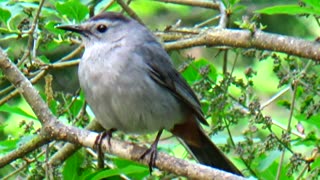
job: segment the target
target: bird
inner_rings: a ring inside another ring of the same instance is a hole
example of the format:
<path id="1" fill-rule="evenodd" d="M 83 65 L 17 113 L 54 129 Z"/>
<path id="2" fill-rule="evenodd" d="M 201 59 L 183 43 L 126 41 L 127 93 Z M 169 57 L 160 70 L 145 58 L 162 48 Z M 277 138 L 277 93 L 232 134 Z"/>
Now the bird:
<path id="1" fill-rule="evenodd" d="M 58 28 L 80 34 L 85 50 L 80 61 L 78 72 L 80 86 L 84 92 L 86 100 L 100 124 L 108 131 L 118 130 L 125 133 L 144 134 L 158 132 L 156 139 L 148 150 L 142 156 L 151 153 L 149 166 L 154 166 L 157 152 L 157 145 L 163 130 L 167 130 L 180 139 L 196 160 L 203 164 L 242 176 L 241 172 L 218 148 L 205 133 L 201 125 L 208 125 L 197 96 L 184 78 L 174 67 L 170 57 L 162 45 L 148 28 L 133 19 L 116 12 L 103 12 L 78 25 L 63 25 Z"/>

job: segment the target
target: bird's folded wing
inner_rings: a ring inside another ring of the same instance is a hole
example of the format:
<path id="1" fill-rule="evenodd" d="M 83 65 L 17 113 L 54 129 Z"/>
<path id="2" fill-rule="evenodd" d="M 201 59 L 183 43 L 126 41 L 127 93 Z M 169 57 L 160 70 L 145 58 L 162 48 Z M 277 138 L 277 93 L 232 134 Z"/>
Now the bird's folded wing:
<path id="1" fill-rule="evenodd" d="M 208 124 L 202 112 L 199 100 L 198 99 L 193 91 L 186 81 L 177 71 L 173 66 L 170 58 L 166 51 L 162 48 L 160 44 L 156 43 L 150 44 L 143 44 L 135 49 L 135 53 L 143 54 L 145 62 L 149 67 L 149 74 L 152 79 L 160 85 L 166 88 L 175 96 L 188 106 L 195 114 L 200 122 L 205 125 L 209 125 Z"/>

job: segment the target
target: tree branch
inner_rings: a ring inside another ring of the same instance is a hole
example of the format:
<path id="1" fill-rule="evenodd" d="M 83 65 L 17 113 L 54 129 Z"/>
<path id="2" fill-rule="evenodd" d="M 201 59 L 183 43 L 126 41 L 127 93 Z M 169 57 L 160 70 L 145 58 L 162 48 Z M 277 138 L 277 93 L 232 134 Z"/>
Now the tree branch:
<path id="1" fill-rule="evenodd" d="M 35 138 L 21 146 L 19 148 L 0 158 L 0 168 L 17 159 L 20 158 L 24 157 L 25 155 L 31 152 L 45 144 L 49 142 L 47 138 L 43 136 L 36 136 Z"/>
<path id="2" fill-rule="evenodd" d="M 74 153 L 82 147 L 76 144 L 67 143 L 57 152 L 51 157 L 48 163 L 53 166 L 56 166 L 61 164 L 69 157 Z M 101 126 L 96 122 L 98 121 L 94 120 L 87 125 L 86 129 L 88 130 L 101 132 L 103 130 Z"/>
<path id="3" fill-rule="evenodd" d="M 156 35 L 162 38 L 166 41 L 171 41 L 165 44 L 165 48 L 168 50 L 174 50 L 187 48 L 197 46 L 227 46 L 245 48 L 253 48 L 263 50 L 267 50 L 281 52 L 305 58 L 311 59 L 315 61 L 320 61 L 320 43 L 314 42 L 309 41 L 298 38 L 288 36 L 269 33 L 264 32 L 259 30 L 254 32 L 247 30 L 223 29 L 218 28 L 218 29 L 211 28 L 203 31 L 199 30 L 199 34 L 189 34 L 173 32 L 171 34 L 167 32 L 157 32 Z M 184 38 L 185 35 L 188 38 Z"/>

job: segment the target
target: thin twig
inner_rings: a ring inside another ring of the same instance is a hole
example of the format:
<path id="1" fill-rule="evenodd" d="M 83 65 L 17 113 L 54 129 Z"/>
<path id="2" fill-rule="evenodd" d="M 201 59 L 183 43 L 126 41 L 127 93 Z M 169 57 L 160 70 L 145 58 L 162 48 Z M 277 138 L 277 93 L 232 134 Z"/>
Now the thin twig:
<path id="1" fill-rule="evenodd" d="M 225 122 L 227 131 L 229 137 L 231 141 L 231 143 L 233 146 L 234 147 L 235 147 L 235 143 L 233 137 L 231 133 L 230 127 L 226 122 L 225 120 Z M 235 59 L 233 63 L 232 68 L 230 72 L 230 75 L 231 77 L 234 71 L 235 66 L 236 66 L 239 55 L 239 53 L 237 53 Z M 227 53 L 226 50 L 225 53 Z M 228 58 L 226 57 L 225 57 L 226 59 Z"/>
<path id="2" fill-rule="evenodd" d="M 26 153 L 30 152 L 38 148 L 47 143 L 48 143 L 48 137 L 42 136 L 37 136 L 30 141 L 26 143 L 22 146 L 21 146 L 13 151 L 0 158 L 0 168 L 6 165 L 8 161 L 9 162 L 10 162 L 15 159 L 22 157 L 26 155 Z"/>
<path id="3" fill-rule="evenodd" d="M 70 61 L 62 62 L 58 62 L 51 64 L 47 64 L 43 65 L 43 69 L 61 69 L 63 68 L 77 66 L 79 64 L 80 60 L 74 60 Z"/>
<path id="4" fill-rule="evenodd" d="M 309 169 L 310 165 L 309 164 L 305 164 L 303 168 L 296 178 L 298 180 L 305 179 L 309 179 L 307 178 L 302 178 L 303 174 Z"/>
<path id="5" fill-rule="evenodd" d="M 37 32 L 35 32 L 38 27 L 38 21 L 42 8 L 44 4 L 45 0 L 41 0 L 37 11 L 32 24 L 30 30 L 26 33 L 29 34 L 28 40 L 27 45 L 28 43 L 28 51 L 29 52 L 25 53 L 31 55 L 30 60 L 33 59 L 35 59 L 36 55 L 37 37 L 38 36 Z M 32 60 L 31 63 L 29 64 L 32 64 Z M 23 63 L 22 61 L 21 63 Z"/>
<path id="6" fill-rule="evenodd" d="M 228 18 L 227 14 L 226 9 L 222 1 L 219 1 L 220 18 L 220 19 L 219 23 L 218 28 L 226 28 L 228 23 Z"/>
<path id="7" fill-rule="evenodd" d="M 144 24 L 143 22 L 135 12 L 122 0 L 116 0 L 119 5 L 127 12 L 129 16 L 136 20 L 141 24 L 144 25 Z"/>
<path id="8" fill-rule="evenodd" d="M 67 67 L 74 66 L 78 65 L 79 61 L 79 60 L 64 62 L 62 62 L 73 58 L 83 50 L 84 46 L 82 45 L 81 45 L 78 47 L 70 53 L 62 58 L 58 61 L 52 64 L 48 64 L 42 65 L 42 70 L 39 71 L 35 73 L 35 77 L 30 80 L 31 83 L 34 84 L 38 82 L 46 73 L 46 70 L 49 69 L 57 69 Z M 7 94 L 7 95 L 1 98 L 0 101 L 0 105 L 4 104 L 12 98 L 19 94 L 18 90 L 13 88 L 15 87 L 12 85 L 9 86 L 1 91 L 0 90 L 0 95 L 5 94 L 3 93 Z M 9 91 L 14 90 L 11 92 Z"/>
<path id="9" fill-rule="evenodd" d="M 0 91 L 0 96 L 5 95 L 3 94 L 7 94 L 14 89 L 14 86 L 13 85 L 9 85 L 9 86 L 5 88 Z"/>
<path id="10" fill-rule="evenodd" d="M 39 41 L 37 39 L 37 33 L 35 33 L 36 28 L 37 30 L 38 25 L 38 21 L 42 8 L 44 4 L 45 0 L 41 0 L 37 11 L 30 29 L 27 33 L 28 35 L 29 33 L 28 40 L 28 50 L 23 56 L 21 60 L 18 64 L 18 66 L 22 65 L 25 59 L 27 59 L 28 56 L 31 55 L 31 59 L 34 59 L 36 56 L 36 48 Z M 7 93 L 13 89 L 13 86 L 11 86 L 7 88 L 0 92 L 0 94 L 4 92 Z M 5 102 L 8 100 L 16 94 L 17 93 L 12 93 L 11 96 L 7 96 L 7 97 L 11 97 L 9 99 L 5 100 Z M 1 101 L 0 103 L 1 105 Z M 33 53 L 30 53 L 31 52 Z"/>
<path id="11" fill-rule="evenodd" d="M 2 180 L 8 180 L 13 178 L 13 176 L 14 176 L 20 172 L 22 171 L 29 166 L 30 162 L 29 164 L 28 162 L 22 165 L 17 169 L 16 169 L 13 171 L 7 174 L 6 176 L 2 177 Z"/>
<path id="12" fill-rule="evenodd" d="M 279 92 L 274 95 L 267 101 L 262 104 L 261 103 L 260 110 L 262 110 L 273 102 L 287 92 L 292 88 L 289 86 L 287 86 L 287 87 L 283 89 Z"/>
<path id="13" fill-rule="evenodd" d="M 112 6 L 115 1 L 116 0 L 110 0 L 110 1 L 105 7 L 101 9 L 100 13 L 103 12 L 104 12 Z"/>
<path id="14" fill-rule="evenodd" d="M 238 107 L 240 107 L 237 109 L 240 109 L 242 113 L 249 114 L 250 114 L 250 112 L 248 108 L 236 102 L 235 101 L 235 105 L 233 106 Z M 284 126 L 286 125 L 283 125 L 277 121 L 276 121 L 273 119 L 271 123 L 273 125 L 285 131 L 287 131 L 287 127 Z M 305 135 L 300 133 L 296 131 L 291 131 L 292 134 L 297 136 L 298 137 L 303 139 L 307 137 Z M 235 100 L 235 98 L 231 96 L 231 98 Z"/>
<path id="15" fill-rule="evenodd" d="M 14 89 L 11 93 L 5 96 L 1 99 L 0 100 L 0 106 L 7 102 L 8 101 L 12 98 L 19 94 L 19 90 L 18 89 Z M 46 73 L 46 71 L 40 71 L 39 74 L 30 80 L 31 83 L 34 84 L 40 80 Z"/>
<path id="16" fill-rule="evenodd" d="M 218 21 L 216 20 L 220 19 L 221 15 L 216 15 L 216 16 L 206 20 L 205 21 L 195 25 L 194 28 L 199 28 L 205 26 L 210 23 L 214 21 Z"/>
<path id="17" fill-rule="evenodd" d="M 219 3 L 209 2 L 211 1 L 195 0 L 154 0 L 157 1 L 167 3 L 171 3 L 185 5 L 196 7 L 210 8 L 213 9 L 219 10 Z"/>
<path id="18" fill-rule="evenodd" d="M 77 55 L 84 49 L 84 45 L 82 44 L 79 46 L 74 50 L 67 55 L 60 59 L 62 60 L 58 61 L 59 62 L 61 62 L 72 59 Z"/>
<path id="19" fill-rule="evenodd" d="M 287 127 L 284 127 L 286 126 L 282 124 L 277 121 L 276 121 L 273 119 L 271 123 L 273 123 L 271 124 L 285 131 L 287 131 Z M 294 135 L 300 138 L 305 139 L 306 137 L 306 135 L 299 133 L 301 132 L 295 131 L 291 131 L 292 135 Z"/>
<path id="20" fill-rule="evenodd" d="M 292 119 L 295 106 L 296 97 L 297 87 L 298 85 L 298 81 L 294 80 L 293 85 L 293 93 L 291 102 L 289 118 L 288 119 L 287 131 L 284 133 L 289 134 L 291 133 L 291 123 Z M 282 152 L 279 163 L 277 171 L 276 178 L 278 180 L 280 179 L 281 171 L 283 166 L 284 160 L 284 158 L 286 150 L 284 150 L 286 149 L 282 150 Z"/>
<path id="21" fill-rule="evenodd" d="M 278 180 L 280 179 L 281 172 L 283 164 L 285 154 L 285 150 L 284 149 L 280 157 L 279 164 L 277 170 L 276 176 L 275 179 Z"/>

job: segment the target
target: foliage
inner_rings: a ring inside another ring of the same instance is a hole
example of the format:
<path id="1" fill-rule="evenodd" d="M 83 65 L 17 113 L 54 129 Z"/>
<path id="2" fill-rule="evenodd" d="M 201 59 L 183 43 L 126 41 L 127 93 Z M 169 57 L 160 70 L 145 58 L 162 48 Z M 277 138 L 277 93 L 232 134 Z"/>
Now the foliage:
<path id="1" fill-rule="evenodd" d="M 315 15 L 319 15 L 320 13 L 319 2 L 316 0 L 304 0 L 300 3 L 302 3 L 302 5 L 295 4 L 287 5 L 278 5 L 261 9 L 256 11 L 257 13 L 270 14 L 268 15 L 280 14 L 284 14 L 297 15 L 302 14 Z"/>
<path id="2" fill-rule="evenodd" d="M 210 126 L 205 128 L 212 138 L 234 162 L 246 175 L 262 179 L 316 179 L 320 173 L 319 144 L 320 114 L 319 77 L 320 67 L 317 62 L 283 53 L 249 49 L 237 49 L 235 44 L 235 48 L 214 47 L 196 48 L 192 51 L 184 50 L 176 54 L 170 52 L 174 60 L 182 59 L 183 63 L 179 63 L 178 69 L 197 93 Z M 42 5 L 41 13 L 37 15 L 41 6 L 39 2 L 24 0 L 20 1 L 0 0 L 0 47 L 6 50 L 9 57 L 29 79 L 33 79 L 35 85 L 53 113 L 64 123 L 84 128 L 93 118 L 92 112 L 86 105 L 84 95 L 79 90 L 75 67 L 49 68 L 48 65 L 71 61 L 66 56 L 80 44 L 79 36 L 54 28 L 56 25 L 78 23 L 88 18 L 90 13 L 99 12 L 107 6 L 110 1 L 65 0 L 47 1 Z M 9 95 L 15 90 L 1 73 L 0 89 L 0 157 L 29 141 L 37 134 L 41 125 L 31 110 L 22 98 Z M 117 179 L 123 176 L 134 179 L 141 179 L 149 176 L 148 167 L 112 156 L 107 158 L 108 169 L 96 170 L 96 161 L 87 149 L 82 149 L 68 158 L 63 164 L 53 169 L 52 176 L 67 179 L 93 179 L 110 178 Z M 295 26 L 306 28 L 303 24 L 304 19 L 319 22 L 320 6 L 317 0 L 304 0 L 299 4 L 294 1 L 288 5 L 277 1 L 275 7 L 265 3 L 264 7 L 256 10 L 254 15 L 249 18 L 241 18 L 248 13 L 245 9 L 253 4 L 243 4 L 236 0 L 224 0 L 230 20 L 230 26 L 248 29 L 253 32 L 259 28 L 267 30 L 272 27 L 265 26 L 260 14 L 274 15 L 287 14 L 301 22 Z M 153 29 L 164 29 L 165 25 L 174 24 L 177 19 L 182 19 L 187 24 L 197 24 L 210 18 L 208 10 L 186 6 L 167 4 L 145 0 L 135 0 L 129 6 Z M 0 177 L 5 177 L 9 173 L 17 171 L 11 178 L 21 178 L 42 179 L 47 176 L 44 166 L 47 157 L 48 159 L 63 146 L 63 142 L 52 142 L 46 147 L 39 148 L 23 158 L 15 161 L 0 170 Z M 183 158 L 189 158 L 181 145 L 170 139 L 170 145 L 160 145 L 159 149 Z M 125 140 L 144 142 L 153 140 L 154 135 L 147 135 L 138 137 L 119 133 L 116 136 Z M 165 172 L 155 171 L 152 178 L 173 178 L 176 176 Z M 289 32 L 293 28 L 285 25 L 286 17 L 276 19 Z M 121 7 L 114 2 L 107 10 L 120 11 Z M 82 53 L 78 53 L 70 59 L 78 59 Z M 46 76 L 40 73 L 43 69 L 47 69 Z M 194 52 L 198 56 L 192 57 Z"/>

